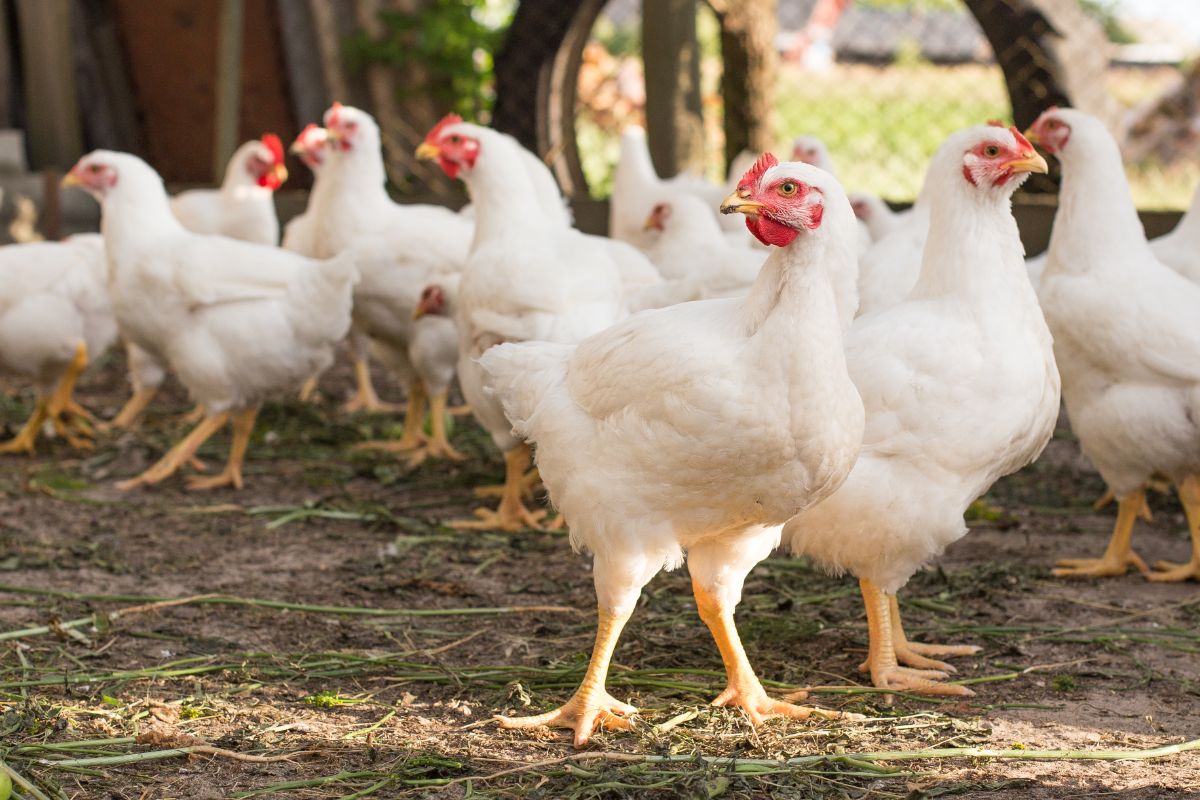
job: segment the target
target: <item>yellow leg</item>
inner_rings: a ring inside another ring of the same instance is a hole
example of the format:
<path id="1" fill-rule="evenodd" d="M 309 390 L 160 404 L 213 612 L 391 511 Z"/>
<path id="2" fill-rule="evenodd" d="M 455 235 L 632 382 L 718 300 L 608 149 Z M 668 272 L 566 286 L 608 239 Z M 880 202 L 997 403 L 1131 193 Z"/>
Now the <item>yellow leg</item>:
<path id="1" fill-rule="evenodd" d="M 1184 508 L 1189 527 L 1192 545 L 1192 556 L 1189 562 L 1182 564 L 1160 561 L 1153 566 L 1156 571 L 1148 574 L 1149 580 L 1161 582 L 1178 582 L 1188 580 L 1200 580 L 1200 476 L 1193 475 L 1186 478 L 1178 485 L 1179 498 Z"/>
<path id="2" fill-rule="evenodd" d="M 203 403 L 197 403 L 191 410 L 181 416 L 178 420 L 184 425 L 194 425 L 198 423 L 206 417 L 206 410 Z"/>
<path id="3" fill-rule="evenodd" d="M 226 467 L 221 473 L 209 477 L 189 476 L 187 480 L 188 488 L 192 490 L 204 490 L 228 486 L 239 490 L 244 487 L 241 470 L 258 411 L 258 408 L 248 408 L 235 413 L 232 417 L 232 439 Z"/>
<path id="4" fill-rule="evenodd" d="M 481 508 L 474 511 L 476 519 L 449 521 L 448 525 L 453 528 L 491 530 L 517 531 L 529 528 L 538 528 L 546 514 L 544 510 L 532 511 L 525 506 L 522 497 L 523 480 L 531 460 L 529 446 L 523 442 L 505 453 L 506 477 L 499 505 L 495 511 Z"/>
<path id="5" fill-rule="evenodd" d="M 47 408 L 48 400 L 44 398 L 38 398 L 32 414 L 14 438 L 0 445 L 0 454 L 6 454 L 25 453 L 33 456 L 34 447 L 42 426 L 48 418 Z"/>
<path id="6" fill-rule="evenodd" d="M 892 611 L 897 607 L 893 596 L 888 595 L 872 582 L 866 579 L 859 579 L 869 626 L 869 646 L 867 664 L 874 685 L 879 688 L 913 692 L 923 694 L 969 696 L 974 694 L 968 687 L 939 682 L 948 677 L 947 672 L 939 669 L 915 669 L 899 666 L 895 647 L 896 633 L 893 627 Z"/>
<path id="7" fill-rule="evenodd" d="M 537 468 L 533 467 L 524 474 L 521 479 L 522 500 L 533 500 L 535 491 L 541 482 L 540 474 Z M 476 487 L 473 492 L 477 498 L 502 498 L 507 484 L 493 484 Z"/>
<path id="8" fill-rule="evenodd" d="M 1110 489 L 1106 489 L 1105 493 L 1093 503 L 1093 509 L 1098 511 L 1106 507 L 1115 500 L 1115 493 Z M 1141 509 L 1140 507 L 1138 515 L 1148 523 L 1153 522 L 1153 514 L 1143 494 Z M 1163 491 L 1155 482 L 1151 481 L 1147 485 L 1159 491 Z"/>
<path id="9" fill-rule="evenodd" d="M 304 403 L 309 402 L 314 398 L 318 387 L 318 376 L 314 375 L 305 381 L 300 390 L 298 396 L 299 401 Z"/>
<path id="10" fill-rule="evenodd" d="M 910 642 L 907 638 L 902 624 L 898 601 L 895 595 L 888 595 L 890 620 L 892 632 L 893 649 L 898 662 L 907 666 L 921 669 L 952 673 L 957 671 L 953 665 L 927 657 L 942 656 L 948 657 L 972 655 L 979 652 L 982 648 L 972 645 L 941 645 Z M 858 666 L 860 671 L 868 672 L 871 666 L 867 660 Z"/>
<path id="11" fill-rule="evenodd" d="M 230 417 L 226 412 L 203 420 L 182 440 L 163 456 L 158 462 L 136 477 L 118 483 L 116 487 L 124 492 L 141 486 L 155 484 L 174 474 L 185 464 L 191 461 L 199 447 L 209 438 L 223 427 Z"/>
<path id="12" fill-rule="evenodd" d="M 1131 564 L 1145 575 L 1149 572 L 1145 562 L 1131 550 L 1131 541 L 1134 524 L 1145 502 L 1144 489 L 1139 489 L 1130 494 L 1118 499 L 1118 515 L 1112 536 L 1104 554 L 1100 559 L 1067 559 L 1058 561 L 1052 574 L 1057 577 L 1099 577 L 1124 575 Z"/>
<path id="13" fill-rule="evenodd" d="M 726 607 L 693 578 L 692 584 L 699 615 L 709 629 L 718 647 L 728 677 L 727 688 L 711 703 L 715 706 L 737 706 L 743 709 L 754 726 L 773 716 L 784 716 L 797 719 L 806 719 L 813 716 L 829 719 L 863 719 L 861 715 L 836 712 L 814 707 L 800 706 L 772 698 L 767 695 L 748 660 L 735 626 L 733 608 Z"/>
<path id="14" fill-rule="evenodd" d="M 356 394 L 342 406 L 342 410 L 347 413 L 351 413 L 363 411 L 377 413 L 393 413 L 399 410 L 395 404 L 383 402 L 378 396 L 374 388 L 367 359 L 354 356 L 354 367 L 356 379 Z"/>
<path id="15" fill-rule="evenodd" d="M 395 453 L 408 453 L 420 447 L 426 440 L 422 428 L 426 398 L 423 385 L 419 381 L 415 381 L 409 390 L 406 406 L 403 436 L 398 440 L 390 440 L 370 441 L 357 444 L 353 449 L 362 450 L 374 450 Z"/>
<path id="16" fill-rule="evenodd" d="M 574 743 L 576 747 L 583 747 L 598 728 L 625 730 L 633 728 L 632 721 L 617 715 L 630 715 L 636 713 L 637 709 L 612 697 L 604 687 L 612 655 L 628 617 L 616 615 L 601 609 L 594 648 L 583 681 L 569 701 L 559 708 L 541 715 L 522 717 L 495 716 L 495 720 L 504 728 L 528 728 L 552 726 L 569 728 L 575 730 Z"/>
<path id="17" fill-rule="evenodd" d="M 137 388 L 119 412 L 112 420 L 102 427 L 106 429 L 128 429 L 133 427 L 142 413 L 158 392 L 158 386 L 145 388 Z"/>
<path id="18" fill-rule="evenodd" d="M 430 397 L 430 411 L 432 436 L 416 448 L 408 458 L 408 467 L 414 468 L 430 458 L 442 458 L 453 461 L 462 461 L 466 458 L 450 444 L 446 433 L 447 395 L 444 391 Z M 406 420 L 406 436 L 410 426 Z"/>

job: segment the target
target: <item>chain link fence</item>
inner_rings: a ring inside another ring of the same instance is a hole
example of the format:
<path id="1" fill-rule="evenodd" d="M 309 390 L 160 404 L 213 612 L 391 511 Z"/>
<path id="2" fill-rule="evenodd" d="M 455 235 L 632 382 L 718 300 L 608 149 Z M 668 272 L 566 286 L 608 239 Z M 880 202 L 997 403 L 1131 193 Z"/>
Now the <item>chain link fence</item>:
<path id="1" fill-rule="evenodd" d="M 824 141 L 841 180 L 851 189 L 869 191 L 896 202 L 910 202 L 919 190 L 929 158 L 948 134 L 962 127 L 992 119 L 1012 119 L 1012 109 L 1003 73 L 978 22 L 961 0 L 778 0 L 780 70 L 778 75 L 776 120 L 777 154 L 790 153 L 792 137 L 811 134 Z M 1084 9 L 1100 21 L 1113 53 L 1107 68 L 1075 79 L 1100 83 L 1113 103 L 1136 203 L 1142 208 L 1175 209 L 1185 208 L 1200 177 L 1200 159 L 1197 152 L 1200 72 L 1179 66 L 1195 54 L 1200 36 L 1161 20 L 1118 17 L 1118 0 L 1083 0 Z M 577 106 L 577 131 L 585 175 L 593 196 L 607 196 L 617 152 L 617 135 L 626 124 L 644 124 L 645 98 L 641 56 L 641 0 L 609 0 L 584 47 Z M 721 59 L 717 18 L 701 3 L 697 24 L 701 48 L 707 174 L 722 178 Z M 1200 28 L 1200 4 L 1192 0 L 1162 0 L 1179 4 L 1174 20 L 1194 14 Z"/>

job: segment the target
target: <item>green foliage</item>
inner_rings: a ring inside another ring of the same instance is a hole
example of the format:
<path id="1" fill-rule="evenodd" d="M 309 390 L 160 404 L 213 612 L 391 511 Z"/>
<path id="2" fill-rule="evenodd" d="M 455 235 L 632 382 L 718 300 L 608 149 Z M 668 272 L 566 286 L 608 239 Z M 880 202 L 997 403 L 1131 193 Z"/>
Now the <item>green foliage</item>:
<path id="1" fill-rule="evenodd" d="M 1057 692 L 1069 692 L 1076 689 L 1077 683 L 1074 677 L 1068 674 L 1060 674 L 1054 676 L 1051 683 L 1053 689 Z"/>
<path id="2" fill-rule="evenodd" d="M 641 55 L 641 31 L 640 18 L 635 17 L 620 27 L 616 26 L 608 16 L 601 16 L 597 22 L 592 32 L 592 38 L 599 42 L 613 57 L 618 58 Z"/>
<path id="3" fill-rule="evenodd" d="M 470 119 L 485 118 L 494 101 L 493 53 L 500 43 L 511 19 L 515 4 L 510 0 L 433 0 L 416 15 L 384 10 L 379 16 L 388 33 L 382 38 L 374 41 L 360 30 L 346 48 L 351 67 L 362 69 L 371 64 L 382 64 L 402 69 L 421 68 L 420 86 L 415 76 L 401 91 L 402 95 L 424 94 Z"/>

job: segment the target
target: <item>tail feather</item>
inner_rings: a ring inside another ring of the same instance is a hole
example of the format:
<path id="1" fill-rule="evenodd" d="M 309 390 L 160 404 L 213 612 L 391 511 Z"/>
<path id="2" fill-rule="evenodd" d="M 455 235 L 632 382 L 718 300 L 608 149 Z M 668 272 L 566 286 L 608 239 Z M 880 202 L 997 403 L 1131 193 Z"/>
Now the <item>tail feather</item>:
<path id="1" fill-rule="evenodd" d="M 488 389 L 498 397 L 513 428 L 520 436 L 533 441 L 537 440 L 539 409 L 547 395 L 566 382 L 568 363 L 575 350 L 575 345 L 543 342 L 501 343 L 486 350 L 478 360 L 486 375 L 485 383 Z"/>

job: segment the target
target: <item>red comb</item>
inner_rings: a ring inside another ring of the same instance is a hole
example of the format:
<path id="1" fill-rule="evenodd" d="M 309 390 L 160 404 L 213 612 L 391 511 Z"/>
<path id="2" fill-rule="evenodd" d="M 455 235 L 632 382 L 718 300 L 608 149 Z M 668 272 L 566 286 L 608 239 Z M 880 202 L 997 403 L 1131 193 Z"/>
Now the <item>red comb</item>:
<path id="1" fill-rule="evenodd" d="M 443 117 L 429 132 L 425 138 L 425 142 L 434 143 L 444 128 L 451 125 L 458 124 L 463 122 L 463 118 L 456 113 L 450 113 Z"/>
<path id="2" fill-rule="evenodd" d="M 332 125 L 336 125 L 338 120 L 339 113 L 343 106 L 339 101 L 334 101 L 327 113 L 327 124 Z"/>
<path id="3" fill-rule="evenodd" d="M 751 184 L 756 185 L 765 172 L 779 163 L 776 157 L 769 152 L 764 152 L 754 164 L 742 177 L 738 184 L 739 188 Z"/>
<path id="4" fill-rule="evenodd" d="M 1003 121 L 997 118 L 987 120 L 987 125 L 994 127 L 998 127 L 1002 128 L 1006 127 Z"/>
<path id="5" fill-rule="evenodd" d="M 1013 135 L 1017 142 L 1018 146 L 1028 151 L 1033 151 L 1034 147 L 1016 126 L 1010 126 L 1009 130 Z"/>
<path id="6" fill-rule="evenodd" d="M 267 133 L 262 136 L 260 141 L 264 145 L 271 151 L 275 164 L 280 164 L 284 162 L 284 151 L 280 137 L 273 133 Z"/>

